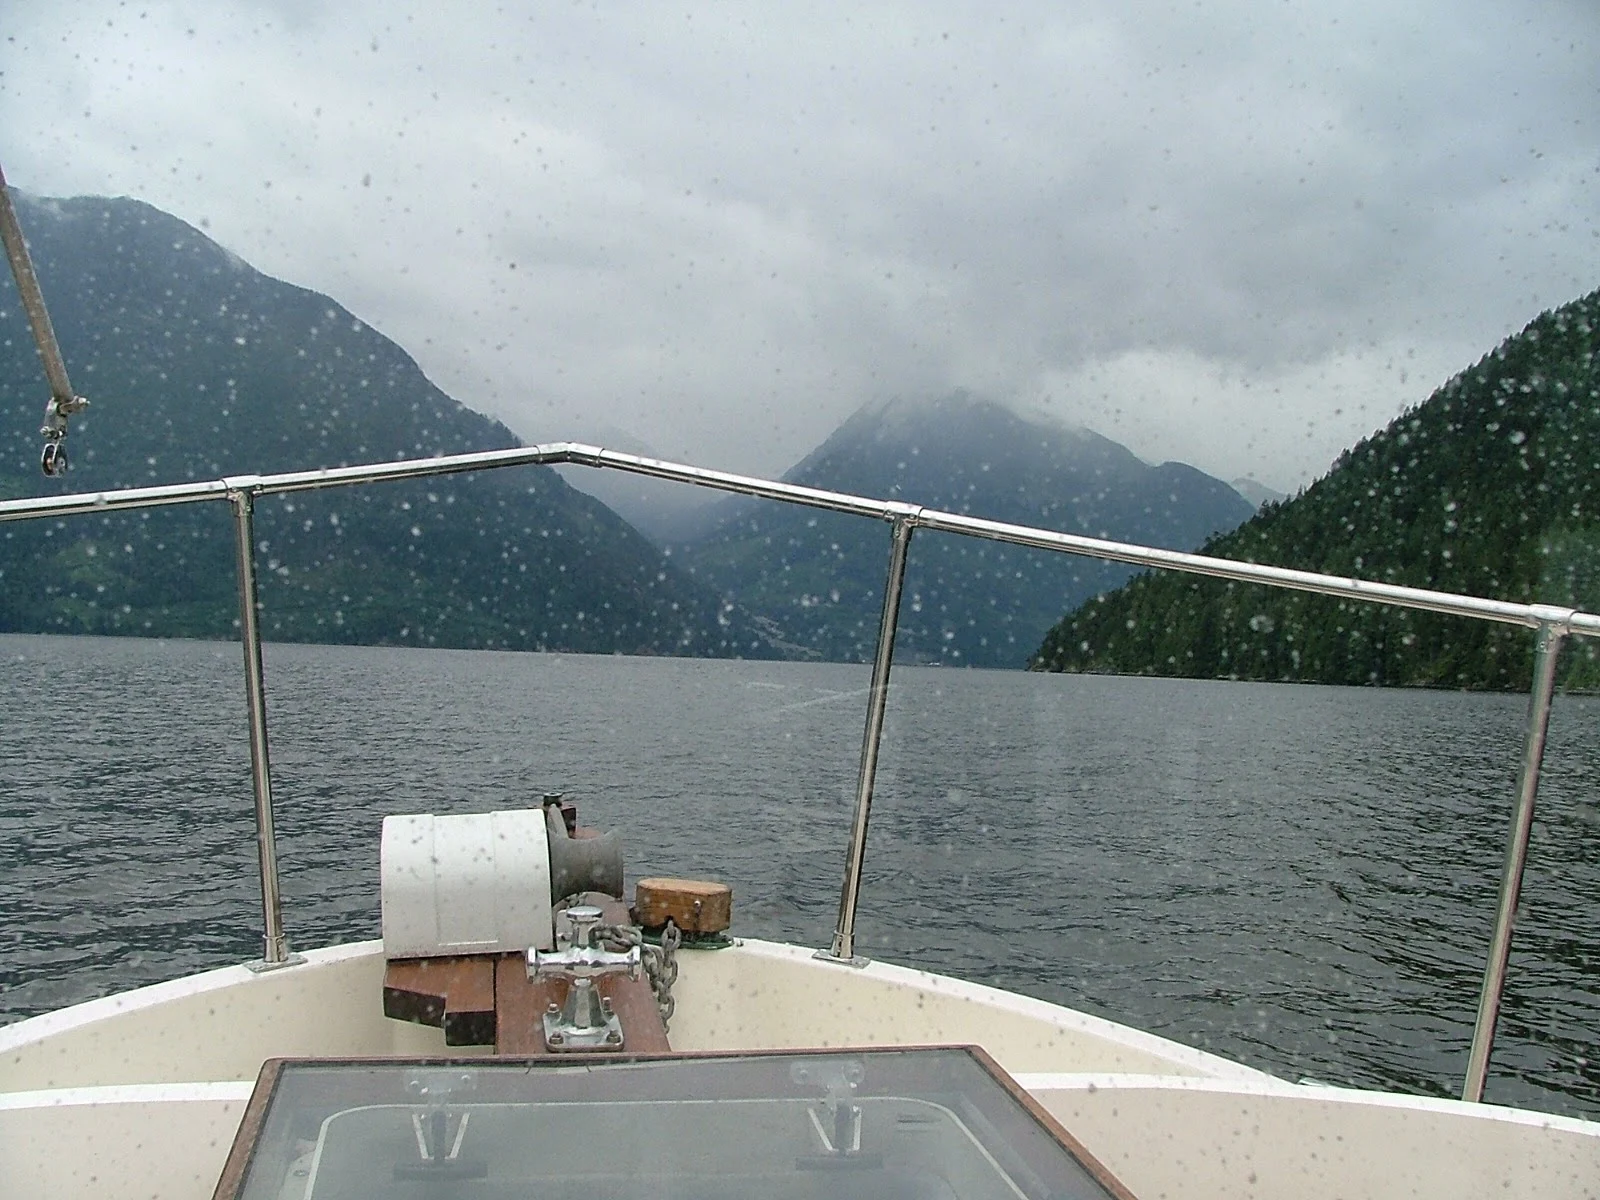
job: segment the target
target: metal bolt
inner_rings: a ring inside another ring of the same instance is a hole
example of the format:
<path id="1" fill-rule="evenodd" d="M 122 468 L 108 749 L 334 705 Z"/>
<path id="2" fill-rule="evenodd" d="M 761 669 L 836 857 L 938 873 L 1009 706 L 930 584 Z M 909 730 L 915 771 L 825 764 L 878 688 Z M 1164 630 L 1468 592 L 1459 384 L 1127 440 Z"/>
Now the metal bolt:
<path id="1" fill-rule="evenodd" d="M 560 1010 L 560 1007 L 556 1002 L 552 1001 L 547 1004 L 547 1012 L 552 1015 L 558 1014 Z"/>
<path id="2" fill-rule="evenodd" d="M 613 1014 L 613 1003 L 611 997 L 605 995 L 601 1000 L 601 1005 L 602 1011 L 605 1015 L 609 1016 Z"/>
<path id="3" fill-rule="evenodd" d="M 547 1041 L 552 1045 L 559 1045 L 564 1043 L 565 1039 L 563 1034 L 559 1032 L 553 1032 L 549 1034 Z"/>
<path id="4" fill-rule="evenodd" d="M 620 1044 L 623 1040 L 621 1032 L 613 1030 L 606 1033 L 606 1042 L 613 1044 Z"/>

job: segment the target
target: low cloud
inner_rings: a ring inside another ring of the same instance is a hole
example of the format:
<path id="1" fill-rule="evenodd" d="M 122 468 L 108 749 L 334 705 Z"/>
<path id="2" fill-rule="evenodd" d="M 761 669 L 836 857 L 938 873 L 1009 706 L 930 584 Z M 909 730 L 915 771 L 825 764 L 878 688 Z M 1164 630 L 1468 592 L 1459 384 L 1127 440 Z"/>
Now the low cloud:
<path id="1" fill-rule="evenodd" d="M 1086 423 L 1143 453 L 1293 487 L 1535 314 L 1600 285 L 1595 156 L 1597 12 L 1592 6 L 1469 4 L 1128 6 L 1106 2 L 1074 6 L 919 4 L 902 8 L 575 6 L 521 13 L 453 6 L 407 12 L 391 5 L 41 6 L 13 15 L 0 82 L 9 178 L 32 192 L 134 194 L 193 222 L 267 272 L 327 292 L 407 347 L 442 387 L 533 439 L 579 436 L 598 424 L 624 429 L 661 452 L 740 470 L 781 471 L 863 401 L 968 388 Z"/>
<path id="2" fill-rule="evenodd" d="M 1227 480 L 1249 476 L 1278 489 L 1291 491 L 1326 472 L 1339 453 L 1430 393 L 1477 353 L 1464 345 L 1449 350 L 1431 344 L 1419 355 L 1416 345 L 1392 342 L 1356 351 L 1339 352 L 1317 361 L 1244 371 L 1228 360 L 1206 358 L 1189 351 L 1131 351 L 1039 379 L 1032 408 L 1123 442 L 1147 460 L 1204 463 L 1209 471 Z"/>

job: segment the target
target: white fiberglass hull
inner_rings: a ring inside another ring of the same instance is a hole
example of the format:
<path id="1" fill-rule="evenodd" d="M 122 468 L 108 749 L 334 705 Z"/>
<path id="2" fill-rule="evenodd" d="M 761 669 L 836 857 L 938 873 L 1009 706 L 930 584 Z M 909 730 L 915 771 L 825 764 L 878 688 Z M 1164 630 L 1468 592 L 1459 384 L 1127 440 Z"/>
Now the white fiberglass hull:
<path id="1" fill-rule="evenodd" d="M 747 940 L 730 949 L 682 954 L 671 1040 L 678 1050 L 768 1049 L 807 1046 L 974 1043 L 986 1049 L 1140 1196 L 1320 1196 L 1600 1195 L 1600 1124 L 1481 1105 L 1297 1085 L 1127 1027 L 1044 1002 L 931 974 L 880 964 L 854 969 L 817 961 L 807 949 Z M 0 1029 L 0 1170 L 8 1196 L 210 1196 L 259 1066 L 268 1057 L 464 1053 L 444 1046 L 440 1030 L 385 1019 L 381 1007 L 382 947 L 372 942 L 312 952 L 303 965 L 257 975 L 242 967 L 227 968 L 95 1001 Z"/>

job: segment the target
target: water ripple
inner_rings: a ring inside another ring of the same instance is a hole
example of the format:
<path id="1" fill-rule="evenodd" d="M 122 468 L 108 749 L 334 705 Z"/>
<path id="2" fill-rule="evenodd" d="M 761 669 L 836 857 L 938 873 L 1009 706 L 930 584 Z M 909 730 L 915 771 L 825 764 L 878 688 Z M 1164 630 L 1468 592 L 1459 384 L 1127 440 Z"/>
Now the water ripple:
<path id="1" fill-rule="evenodd" d="M 1061 1001 L 1283 1074 L 1449 1096 L 1460 1086 L 1504 847 L 1524 699 L 1515 697 L 897 669 L 870 837 L 858 940 L 863 952 Z M 273 646 L 266 653 L 286 921 L 297 946 L 377 935 L 377 832 L 384 813 L 473 811 L 535 802 L 545 789 L 568 790 L 592 823 L 625 831 L 630 874 L 704 875 L 733 883 L 740 932 L 816 945 L 830 941 L 853 794 L 867 673 L 863 667 Z M 238 646 L 5 636 L 0 649 L 0 1021 L 259 954 L 260 916 Z M 1558 704 L 1488 1098 L 1578 1114 L 1600 1116 L 1593 962 L 1600 956 L 1596 727 L 1600 701 L 1564 697 Z"/>

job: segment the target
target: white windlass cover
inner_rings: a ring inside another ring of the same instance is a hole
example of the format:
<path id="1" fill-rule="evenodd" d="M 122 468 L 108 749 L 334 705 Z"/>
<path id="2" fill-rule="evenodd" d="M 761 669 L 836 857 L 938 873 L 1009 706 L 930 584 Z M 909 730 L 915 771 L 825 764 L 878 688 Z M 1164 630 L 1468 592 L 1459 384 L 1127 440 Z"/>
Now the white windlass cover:
<path id="1" fill-rule="evenodd" d="M 381 843 L 381 900 L 384 952 L 389 959 L 523 951 L 531 948 L 554 949 L 548 832 L 541 808 L 456 816 L 404 815 L 384 818 Z"/>

